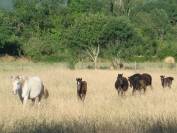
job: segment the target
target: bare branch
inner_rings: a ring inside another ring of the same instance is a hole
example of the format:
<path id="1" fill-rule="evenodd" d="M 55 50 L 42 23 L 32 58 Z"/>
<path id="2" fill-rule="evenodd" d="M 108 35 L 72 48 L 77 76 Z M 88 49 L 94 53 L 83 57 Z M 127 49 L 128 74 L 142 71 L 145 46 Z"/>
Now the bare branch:
<path id="1" fill-rule="evenodd" d="M 99 43 L 97 47 L 98 48 L 90 47 L 86 50 L 86 51 L 89 56 L 92 60 L 94 62 L 95 68 L 96 70 L 97 64 L 97 59 L 100 52 L 100 48 Z"/>
<path id="2" fill-rule="evenodd" d="M 94 61 L 94 57 L 92 53 L 90 53 L 92 52 L 88 50 L 86 51 L 89 56 L 90 56 L 93 61 Z"/>

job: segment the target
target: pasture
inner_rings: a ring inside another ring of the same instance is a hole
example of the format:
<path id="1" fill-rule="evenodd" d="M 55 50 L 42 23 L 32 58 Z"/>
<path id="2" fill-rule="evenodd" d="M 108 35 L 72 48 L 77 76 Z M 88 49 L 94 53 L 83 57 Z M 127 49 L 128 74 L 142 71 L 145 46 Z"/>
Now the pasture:
<path id="1" fill-rule="evenodd" d="M 134 70 L 89 70 L 85 69 L 75 70 L 70 70 L 62 67 L 57 64 L 40 64 L 26 63 L 22 66 L 17 63 L 9 63 L 3 64 L 0 65 L 0 133 L 79 133 L 168 133 L 166 132 L 177 133 L 177 74 L 176 69 L 171 70 L 169 69 L 149 69 L 135 70 L 140 73 L 146 72 L 152 74 L 152 84 L 154 89 L 147 88 L 146 94 L 140 94 L 137 92 L 135 96 L 132 96 L 132 88 L 129 88 L 125 97 L 118 96 L 116 89 L 113 87 L 118 73 L 122 73 L 127 77 L 135 73 Z M 28 101 L 27 106 L 24 110 L 18 97 L 13 95 L 12 91 L 12 87 L 10 79 L 10 75 L 22 75 L 31 76 L 36 75 L 40 77 L 49 91 L 49 98 L 45 101 L 43 99 L 39 108 L 31 106 L 31 101 Z M 83 103 L 77 99 L 76 84 L 76 77 L 81 77 L 87 81 L 88 87 L 86 98 L 84 103 Z M 164 90 L 161 85 L 160 78 L 161 74 L 175 77 L 171 89 L 166 88 Z"/>

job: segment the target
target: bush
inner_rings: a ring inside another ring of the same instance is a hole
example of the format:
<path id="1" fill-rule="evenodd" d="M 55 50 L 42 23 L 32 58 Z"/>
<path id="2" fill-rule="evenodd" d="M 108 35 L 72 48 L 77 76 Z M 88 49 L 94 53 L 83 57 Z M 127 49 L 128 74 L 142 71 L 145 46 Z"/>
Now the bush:
<path id="1" fill-rule="evenodd" d="M 140 55 L 142 54 L 142 49 L 139 50 L 139 48 L 141 48 L 143 44 L 143 41 L 141 37 L 136 31 L 133 27 L 133 26 L 127 17 L 116 17 L 118 18 L 111 17 L 107 23 L 108 24 L 104 25 L 102 35 L 100 40 L 101 40 L 104 47 L 104 57 L 113 56 L 119 56 L 117 57 L 126 59 L 131 56 Z"/>
<path id="2" fill-rule="evenodd" d="M 54 46 L 55 45 L 52 45 L 48 43 L 43 40 L 40 40 L 42 39 L 35 37 L 31 37 L 33 38 L 30 38 L 28 42 L 23 46 L 24 52 L 25 55 L 28 56 L 32 57 L 32 59 L 37 60 L 43 59 L 42 58 L 42 56 L 50 56 L 55 53 L 55 49 L 56 50 Z"/>
<path id="3" fill-rule="evenodd" d="M 85 14 L 83 15 L 82 15 L 77 18 L 76 17 L 75 23 L 68 32 L 65 37 L 67 41 L 66 40 L 67 46 L 70 50 L 73 55 L 74 53 L 74 56 L 81 57 L 86 55 L 86 51 L 89 47 L 93 47 L 98 46 L 96 45 L 100 43 L 99 41 L 100 38 L 102 33 L 102 29 L 103 27 L 106 23 L 108 18 L 106 16 L 98 14 L 88 14 L 90 15 Z"/>

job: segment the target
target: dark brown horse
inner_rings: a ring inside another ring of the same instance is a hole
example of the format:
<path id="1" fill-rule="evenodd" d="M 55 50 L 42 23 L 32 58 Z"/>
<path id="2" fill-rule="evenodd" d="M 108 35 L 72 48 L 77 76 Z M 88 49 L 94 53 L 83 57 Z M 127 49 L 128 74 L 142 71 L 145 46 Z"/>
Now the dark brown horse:
<path id="1" fill-rule="evenodd" d="M 172 82 L 174 79 L 173 77 L 166 77 L 163 75 L 159 76 L 161 77 L 161 83 L 163 88 L 167 87 L 171 88 Z"/>
<path id="2" fill-rule="evenodd" d="M 133 88 L 132 94 L 134 94 L 136 90 L 141 91 L 143 89 L 145 94 L 146 90 L 146 82 L 144 78 L 141 74 L 137 73 L 138 74 L 135 74 L 129 77 L 128 79 L 130 83 L 130 87 L 134 87 Z"/>
<path id="3" fill-rule="evenodd" d="M 121 95 L 125 95 L 125 91 L 129 90 L 128 89 L 128 85 L 129 86 L 127 78 L 123 77 L 123 74 L 118 74 L 117 79 L 115 83 L 115 87 L 118 92 L 118 96 L 121 92 Z"/>
<path id="4" fill-rule="evenodd" d="M 78 98 L 82 100 L 83 102 L 85 99 L 85 98 L 87 90 L 87 82 L 86 81 L 82 81 L 82 78 L 76 78 L 77 84 L 77 94 Z"/>

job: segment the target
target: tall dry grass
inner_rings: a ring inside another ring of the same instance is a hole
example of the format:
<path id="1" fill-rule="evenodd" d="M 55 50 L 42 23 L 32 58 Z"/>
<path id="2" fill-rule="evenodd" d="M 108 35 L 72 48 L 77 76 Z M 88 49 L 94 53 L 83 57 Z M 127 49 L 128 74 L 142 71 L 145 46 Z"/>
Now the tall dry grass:
<path id="1" fill-rule="evenodd" d="M 122 73 L 126 76 L 132 75 L 136 71 L 130 70 L 123 70 L 119 71 L 111 70 L 73 70 L 63 69 L 56 64 L 52 65 L 38 64 L 26 64 L 22 66 L 18 64 L 2 64 L 0 71 L 0 133 L 75 133 L 148 133 L 160 133 L 164 132 L 177 133 L 177 84 L 175 80 L 172 89 L 162 89 L 159 76 L 162 74 L 174 76 L 175 79 L 177 78 L 176 71 L 167 69 L 145 70 L 137 70 L 136 72 L 146 72 L 151 74 L 153 78 L 153 91 L 149 87 L 145 95 L 137 93 L 135 96 L 132 96 L 132 90 L 130 87 L 125 97 L 118 96 L 116 91 L 114 88 L 114 84 L 117 74 L 118 73 Z M 50 96 L 47 101 L 43 100 L 40 107 L 32 107 L 29 101 L 27 106 L 24 111 L 18 97 L 12 94 L 10 78 L 11 75 L 16 75 L 21 74 L 29 76 L 38 75 L 43 80 L 45 85 L 49 90 Z M 88 82 L 88 92 L 86 98 L 85 103 L 78 101 L 76 94 L 76 84 L 75 77 L 81 77 Z"/>

